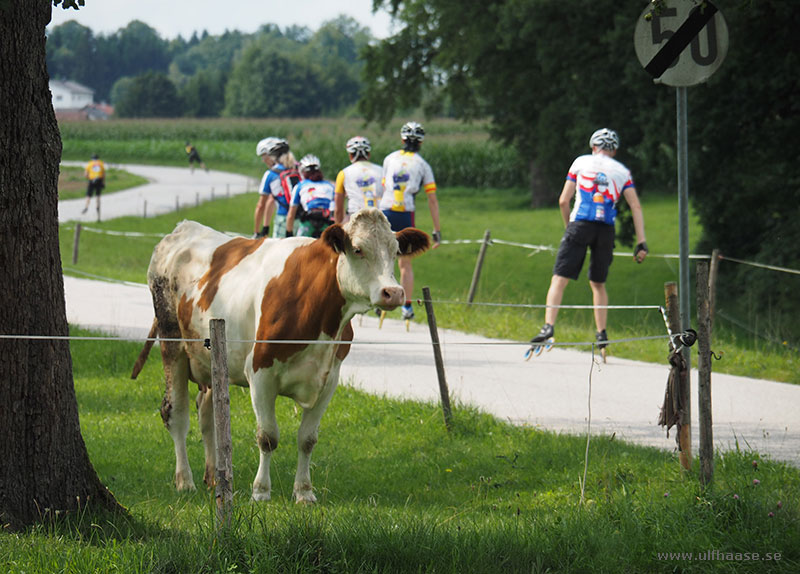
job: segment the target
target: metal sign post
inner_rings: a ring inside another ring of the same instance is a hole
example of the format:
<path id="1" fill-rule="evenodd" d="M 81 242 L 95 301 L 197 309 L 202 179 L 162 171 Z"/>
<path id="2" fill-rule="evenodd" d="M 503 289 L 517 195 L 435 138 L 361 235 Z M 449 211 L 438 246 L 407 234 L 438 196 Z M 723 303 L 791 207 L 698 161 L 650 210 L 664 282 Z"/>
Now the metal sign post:
<path id="1" fill-rule="evenodd" d="M 655 82 L 676 87 L 677 167 L 678 175 L 680 273 L 679 294 L 682 329 L 688 329 L 691 325 L 690 305 L 689 254 L 688 221 L 689 217 L 688 196 L 688 108 L 687 87 L 706 81 L 721 65 L 727 53 L 728 43 L 728 31 L 726 22 L 716 7 L 709 1 L 665 0 L 660 3 L 648 5 L 638 19 L 634 35 L 634 45 L 638 59 L 646 71 L 653 76 Z"/>
<path id="2" fill-rule="evenodd" d="M 728 46 L 728 31 L 726 23 L 718 9 L 709 0 L 660 0 L 652 3 L 641 13 L 635 29 L 634 42 L 637 57 L 644 68 L 653 78 L 654 82 L 676 87 L 676 115 L 677 179 L 679 214 L 679 301 L 681 328 L 684 332 L 691 327 L 690 298 L 689 240 L 688 159 L 688 106 L 687 87 L 706 81 L 721 65 L 726 55 Z M 691 386 L 689 375 L 691 366 L 689 349 L 685 347 L 683 355 L 687 366 L 687 397 Z M 684 423 L 689 425 L 691 418 L 687 401 Z"/>

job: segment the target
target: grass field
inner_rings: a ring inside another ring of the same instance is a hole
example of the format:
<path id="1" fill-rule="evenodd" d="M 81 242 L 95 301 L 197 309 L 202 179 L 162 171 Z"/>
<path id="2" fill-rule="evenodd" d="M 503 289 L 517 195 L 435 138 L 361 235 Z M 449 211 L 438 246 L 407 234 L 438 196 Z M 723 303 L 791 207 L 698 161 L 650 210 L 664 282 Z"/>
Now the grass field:
<path id="1" fill-rule="evenodd" d="M 82 167 L 61 166 L 58 185 L 59 200 L 65 200 L 85 197 L 87 183 Z M 118 169 L 106 168 L 106 186 L 102 192 L 104 196 L 147 183 L 147 179 Z"/>
<path id="2" fill-rule="evenodd" d="M 435 301 L 438 325 L 500 338 L 524 341 L 537 332 L 543 320 L 543 310 L 506 307 L 465 306 L 479 245 L 446 245 L 415 260 L 416 283 L 414 297 L 420 299 L 422 286 L 429 286 Z M 564 227 L 556 209 L 527 210 L 525 193 L 517 189 L 444 188 L 439 195 L 445 239 L 481 239 L 487 227 L 496 239 L 540 245 L 557 245 Z M 656 257 L 679 251 L 674 230 L 677 207 L 673 199 L 655 196 L 643 198 L 651 257 L 642 265 L 635 264 L 630 256 L 618 256 L 613 264 L 608 284 L 611 303 L 650 306 L 664 305 L 664 282 L 678 280 L 677 260 Z M 554 257 L 551 251 L 535 253 L 522 248 L 497 244 L 489 247 L 476 298 L 476 302 L 543 304 L 551 276 Z M 81 272 L 142 283 L 146 282 L 146 269 L 157 237 L 126 238 L 84 233 L 81 237 L 79 265 L 71 265 L 73 233 L 69 226 L 61 226 L 61 251 L 67 273 Z M 713 364 L 716 371 L 796 383 L 800 382 L 800 365 L 796 351 L 749 336 L 719 319 L 713 349 L 725 358 Z M 255 194 L 209 203 L 154 218 L 121 218 L 93 226 L 102 229 L 160 234 L 169 233 L 180 219 L 194 219 L 217 229 L 250 235 Z M 660 312 L 654 309 L 610 311 L 608 332 L 611 339 L 667 335 Z M 558 319 L 557 338 L 564 342 L 592 341 L 594 332 L 591 310 L 563 310 Z M 613 355 L 666 364 L 666 340 L 623 342 L 609 349 Z M 566 290 L 564 304 L 591 304 L 591 293 L 584 277 Z M 417 225 L 424 230 L 432 230 L 427 209 L 423 204 L 417 214 Z M 691 220 L 690 236 L 699 236 L 697 220 Z M 619 252 L 629 249 L 618 245 Z"/>
<path id="3" fill-rule="evenodd" d="M 213 493 L 201 486 L 196 493 L 177 494 L 172 486 L 173 446 L 158 413 L 163 388 L 160 362 L 156 350 L 137 381 L 127 379 L 140 344 L 117 342 L 72 341 L 74 372 L 83 435 L 92 461 L 101 479 L 130 511 L 127 517 L 79 513 L 19 534 L 0 533 L 0 560 L 4 574 L 118 572 L 126 573 L 337 572 L 484 572 L 797 572 L 800 567 L 800 471 L 744 451 L 717 456 L 715 482 L 707 490 L 699 487 L 695 473 L 683 474 L 674 455 L 595 435 L 590 443 L 584 504 L 580 496 L 586 439 L 512 426 L 456 404 L 454 430 L 446 432 L 438 405 L 382 399 L 358 392 L 345 385 L 339 388 L 323 421 L 311 471 L 320 504 L 310 508 L 297 506 L 290 500 L 296 459 L 295 434 L 300 421 L 289 400 L 279 398 L 277 415 L 284 440 L 272 458 L 273 501 L 254 505 L 247 500 L 258 461 L 254 418 L 246 390 L 232 389 L 231 402 L 234 465 L 235 513 L 231 530 L 215 530 Z M 189 439 L 189 457 L 197 478 L 202 475 L 202 446 L 194 420 Z M 703 553 L 717 551 L 713 560 Z"/>

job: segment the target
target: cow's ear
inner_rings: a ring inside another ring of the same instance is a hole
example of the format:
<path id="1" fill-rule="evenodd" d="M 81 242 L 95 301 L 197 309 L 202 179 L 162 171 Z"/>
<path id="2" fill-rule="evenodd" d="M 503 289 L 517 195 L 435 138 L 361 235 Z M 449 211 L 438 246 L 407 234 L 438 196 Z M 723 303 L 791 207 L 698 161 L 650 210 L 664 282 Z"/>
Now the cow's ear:
<path id="1" fill-rule="evenodd" d="M 417 255 L 422 253 L 430 247 L 430 240 L 428 235 L 424 232 L 415 228 L 407 228 L 396 233 L 396 238 L 399 244 L 398 255 L 403 256 Z"/>
<path id="2" fill-rule="evenodd" d="M 344 252 L 346 243 L 346 234 L 343 228 L 340 224 L 334 224 L 326 229 L 321 236 L 322 241 L 330 246 L 336 253 L 340 253 Z"/>

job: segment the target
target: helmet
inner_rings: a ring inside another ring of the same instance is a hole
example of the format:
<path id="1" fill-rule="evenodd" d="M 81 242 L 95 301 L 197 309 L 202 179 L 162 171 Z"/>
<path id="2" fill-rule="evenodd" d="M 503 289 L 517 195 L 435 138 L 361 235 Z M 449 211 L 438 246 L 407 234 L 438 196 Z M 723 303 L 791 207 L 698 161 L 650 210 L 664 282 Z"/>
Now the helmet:
<path id="1" fill-rule="evenodd" d="M 411 121 L 403 125 L 401 129 L 401 139 L 404 141 L 411 141 L 420 142 L 424 140 L 425 132 L 423 126 L 417 122 Z"/>
<path id="2" fill-rule="evenodd" d="M 283 139 L 275 137 L 268 137 L 258 142 L 256 151 L 258 157 L 266 154 L 271 156 L 278 157 L 290 150 L 289 145 L 287 141 Z"/>
<path id="3" fill-rule="evenodd" d="M 589 143 L 591 147 L 597 146 L 601 149 L 608 150 L 616 150 L 619 146 L 619 137 L 615 131 L 607 128 L 603 128 L 594 132 L 590 138 Z"/>
<path id="4" fill-rule="evenodd" d="M 306 171 L 319 170 L 321 166 L 321 163 L 318 157 L 312 154 L 307 154 L 301 158 L 300 163 L 299 161 L 301 171 Z"/>
<path id="5" fill-rule="evenodd" d="M 356 136 L 349 139 L 346 144 L 346 149 L 348 153 L 356 156 L 360 155 L 365 156 L 371 152 L 371 143 L 366 137 L 360 136 Z"/>

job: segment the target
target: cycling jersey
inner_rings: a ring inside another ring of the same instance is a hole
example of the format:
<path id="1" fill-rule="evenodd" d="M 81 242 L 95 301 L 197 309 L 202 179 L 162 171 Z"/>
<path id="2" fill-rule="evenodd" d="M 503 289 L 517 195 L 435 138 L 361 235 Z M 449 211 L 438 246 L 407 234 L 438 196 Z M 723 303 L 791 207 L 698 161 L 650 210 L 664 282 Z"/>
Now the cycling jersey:
<path id="1" fill-rule="evenodd" d="M 406 211 L 415 212 L 415 196 L 422 188 L 426 194 L 436 193 L 436 185 L 431 167 L 418 153 L 401 150 L 397 150 L 386 157 L 383 163 L 383 183 L 384 191 L 380 204 L 380 209 L 402 212 Z"/>
<path id="2" fill-rule="evenodd" d="M 272 195 L 277 204 L 277 215 L 287 215 L 289 206 L 284 194 L 282 185 L 280 179 L 280 172 L 287 168 L 279 163 L 272 168 L 266 171 L 263 176 L 259 186 L 259 193 L 263 195 Z"/>
<path id="3" fill-rule="evenodd" d="M 570 215 L 570 221 L 594 221 L 610 225 L 614 225 L 617 212 L 615 205 L 625 190 L 630 187 L 634 187 L 631 173 L 622 163 L 601 153 L 582 155 L 575 159 L 568 172 L 567 179 L 576 182 L 576 192 L 574 205 Z"/>
<path id="4" fill-rule="evenodd" d="M 100 160 L 92 160 L 87 163 L 85 168 L 85 172 L 89 180 L 103 179 L 105 175 L 105 168 L 104 163 Z"/>
<path id="5" fill-rule="evenodd" d="M 352 163 L 338 173 L 335 185 L 335 194 L 346 193 L 347 201 L 347 213 L 352 214 L 365 207 L 377 207 L 383 193 L 382 179 L 383 173 L 382 167 L 368 161 L 363 160 Z"/>
<path id="6" fill-rule="evenodd" d="M 325 211 L 331 215 L 334 207 L 334 186 L 330 181 L 324 180 L 319 181 L 303 180 L 293 188 L 291 204 L 301 206 L 306 213 L 310 213 L 314 211 Z"/>

